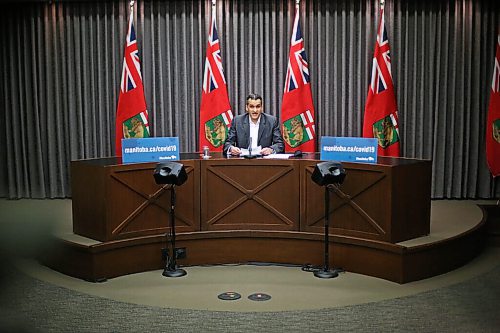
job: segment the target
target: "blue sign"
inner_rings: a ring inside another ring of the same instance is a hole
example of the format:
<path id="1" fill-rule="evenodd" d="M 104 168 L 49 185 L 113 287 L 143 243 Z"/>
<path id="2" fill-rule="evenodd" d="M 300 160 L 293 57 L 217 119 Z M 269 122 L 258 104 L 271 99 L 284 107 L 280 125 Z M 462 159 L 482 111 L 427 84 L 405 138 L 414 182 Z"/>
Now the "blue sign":
<path id="1" fill-rule="evenodd" d="M 378 143 L 376 138 L 343 137 L 332 137 L 325 136 L 321 137 L 320 152 L 320 160 L 332 160 L 344 162 L 377 163 L 377 147 Z"/>
<path id="2" fill-rule="evenodd" d="M 152 137 L 148 138 L 140 138 L 122 139 L 122 163 L 158 162 L 163 162 L 173 160 L 179 160 L 179 141 L 178 137 Z"/>

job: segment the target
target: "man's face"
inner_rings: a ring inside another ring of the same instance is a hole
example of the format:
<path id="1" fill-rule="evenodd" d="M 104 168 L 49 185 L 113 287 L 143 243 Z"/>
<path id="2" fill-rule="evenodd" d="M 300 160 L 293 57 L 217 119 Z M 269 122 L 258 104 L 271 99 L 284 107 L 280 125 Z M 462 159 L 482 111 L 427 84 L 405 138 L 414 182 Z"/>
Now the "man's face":
<path id="1" fill-rule="evenodd" d="M 259 99 L 256 100 L 252 99 L 248 99 L 246 105 L 246 110 L 248 113 L 250 118 L 253 122 L 257 122 L 263 110 L 262 105 L 262 101 Z"/>

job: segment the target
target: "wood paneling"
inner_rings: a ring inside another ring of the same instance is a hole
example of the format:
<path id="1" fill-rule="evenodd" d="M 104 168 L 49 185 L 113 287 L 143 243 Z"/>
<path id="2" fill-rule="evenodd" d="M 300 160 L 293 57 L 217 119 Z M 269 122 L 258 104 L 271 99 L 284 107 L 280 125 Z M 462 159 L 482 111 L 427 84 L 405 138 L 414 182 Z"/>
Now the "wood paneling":
<path id="1" fill-rule="evenodd" d="M 403 159 L 379 158 L 380 164 L 342 163 L 347 174 L 344 183 L 339 186 L 337 190 L 332 190 L 330 197 L 330 233 L 337 235 L 344 235 L 368 239 L 385 241 L 395 243 L 425 235 L 430 232 L 430 196 L 431 166 L 430 161 Z M 317 162 L 316 160 L 302 161 L 301 171 L 302 180 L 301 204 L 303 208 L 301 219 L 301 230 L 311 232 L 321 232 L 324 225 L 324 187 L 320 187 L 311 180 L 311 175 Z"/>
<path id="2" fill-rule="evenodd" d="M 157 234 L 166 233 L 169 227 L 170 191 L 169 187 L 156 184 L 153 177 L 156 163 L 126 164 L 121 164 L 114 160 L 105 159 L 101 160 L 91 160 L 75 161 L 71 162 L 73 194 L 73 231 L 77 234 L 101 241 L 105 241 Z M 199 168 L 199 160 L 182 161 L 188 175 L 188 180 L 181 186 L 176 188 L 176 232 L 200 231 Z"/>
<path id="3" fill-rule="evenodd" d="M 390 243 L 344 236 L 330 236 L 330 267 L 339 267 L 347 271 L 376 277 L 399 283 L 407 283 L 447 272 L 461 266 L 479 254 L 485 243 L 485 223 L 481 222 L 478 226 L 456 237 L 438 242 L 412 248 Z M 244 263 L 253 262 L 280 263 L 300 265 L 308 264 L 322 266 L 324 257 L 324 244 L 321 235 L 301 232 L 283 231 L 211 231 L 179 234 L 176 246 L 187 248 L 187 257 L 177 262 L 189 272 L 190 265 Z M 165 236 L 155 235 L 100 243 L 92 246 L 86 246 L 72 242 L 56 239 L 52 251 L 41 253 L 40 260 L 46 265 L 65 274 L 91 281 L 96 281 L 128 274 L 165 268 L 165 264 L 161 259 L 161 249 L 165 247 Z"/>
<path id="4" fill-rule="evenodd" d="M 203 230 L 299 230 L 300 209 L 299 204 L 299 175 L 298 164 L 288 160 L 267 160 L 217 159 L 201 163 L 201 176 L 202 182 L 201 203 L 202 207 L 201 226 Z"/>
<path id="5" fill-rule="evenodd" d="M 278 160 L 258 159 L 254 160 L 218 158 L 208 160 L 186 159 L 182 161 L 188 173 L 188 181 L 176 189 L 176 233 L 200 231 L 233 230 L 255 230 L 300 231 L 322 233 L 324 220 L 324 187 L 320 187 L 311 180 L 311 175 L 318 160 L 315 154 L 313 158 Z M 431 166 L 430 161 L 406 159 L 380 158 L 378 164 L 344 163 L 347 174 L 345 181 L 330 197 L 330 232 L 334 235 L 343 235 L 395 243 L 428 234 L 430 226 L 430 196 Z M 113 159 L 72 161 L 74 233 L 102 241 L 165 233 L 169 227 L 168 212 L 170 204 L 170 191 L 156 184 L 153 179 L 154 163 L 122 165 Z"/>
<path id="6" fill-rule="evenodd" d="M 196 154 L 180 154 L 188 175 L 188 181 L 176 190 L 176 219 L 177 247 L 187 248 L 187 258 L 178 260 L 181 265 L 213 264 L 257 261 L 296 264 L 322 264 L 324 247 L 323 239 L 324 221 L 324 188 L 311 181 L 311 175 L 318 161 L 318 155 L 308 153 L 301 159 L 278 160 L 258 159 L 253 160 L 226 158 L 214 153 L 212 159 L 201 161 Z M 436 255 L 437 248 L 426 248 L 410 253 L 395 243 L 428 234 L 430 226 L 430 195 L 431 161 L 389 158 L 379 158 L 378 164 L 342 163 L 348 174 L 344 183 L 330 195 L 330 265 L 344 268 L 349 271 L 375 276 L 402 283 L 424 276 L 418 268 L 431 259 L 429 252 L 441 261 L 450 259 Z M 146 270 L 162 268 L 161 249 L 165 247 L 165 237 L 169 224 L 170 190 L 154 183 L 153 174 L 156 163 L 121 164 L 118 159 L 72 161 L 73 209 L 74 233 L 101 241 L 98 245 L 86 246 L 69 242 L 58 242 L 60 260 L 45 260 L 52 266 L 71 275 L 91 280 L 98 280 Z M 475 236 L 463 241 L 477 245 L 479 237 Z M 447 269 L 464 260 L 454 260 L 445 265 Z M 81 267 L 74 262 L 83 262 Z M 431 271 L 438 274 L 441 269 Z"/>

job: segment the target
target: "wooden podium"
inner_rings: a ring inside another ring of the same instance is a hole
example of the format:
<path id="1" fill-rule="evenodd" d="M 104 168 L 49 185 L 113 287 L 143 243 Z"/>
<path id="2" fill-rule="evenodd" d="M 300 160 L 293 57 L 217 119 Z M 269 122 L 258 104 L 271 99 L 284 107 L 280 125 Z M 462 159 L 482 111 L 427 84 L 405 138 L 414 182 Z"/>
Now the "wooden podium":
<path id="1" fill-rule="evenodd" d="M 324 219 L 324 189 L 311 181 L 311 173 L 319 161 L 314 153 L 299 159 L 278 160 L 272 159 L 258 159 L 252 160 L 219 157 L 207 160 L 200 159 L 197 154 L 180 154 L 188 175 L 188 182 L 177 188 L 176 229 L 177 234 L 188 233 L 226 231 L 283 231 L 322 234 Z M 347 175 L 340 192 L 331 196 L 330 234 L 395 243 L 429 234 L 430 219 L 431 161 L 395 158 L 379 158 L 378 164 L 343 163 Z M 168 229 L 168 212 L 170 193 L 154 182 L 153 174 L 156 163 L 122 164 L 118 158 L 75 161 L 71 162 L 73 201 L 73 233 L 104 242 L 165 233 Z"/>
<path id="2" fill-rule="evenodd" d="M 176 189 L 176 246 L 186 248 L 187 257 L 180 260 L 180 265 L 187 266 L 192 265 L 257 262 L 322 265 L 324 250 L 324 188 L 311 181 L 312 172 L 319 161 L 319 154 L 304 154 L 302 158 L 278 159 L 259 159 L 227 158 L 218 153 L 206 160 L 200 158 L 199 154 L 180 154 L 189 179 Z M 339 190 L 330 194 L 330 265 L 354 272 L 378 277 L 401 283 L 412 281 L 444 272 L 463 263 L 469 245 L 480 244 L 479 227 L 462 237 L 426 246 L 406 247 L 402 241 L 428 235 L 430 231 L 431 183 L 431 162 L 426 160 L 379 157 L 377 164 L 342 163 L 347 175 Z M 46 264 L 70 275 L 93 281 L 165 267 L 161 254 L 169 226 L 170 190 L 155 182 L 153 174 L 157 163 L 122 164 L 119 158 L 77 160 L 71 163 L 72 181 L 73 230 L 76 235 L 85 236 L 87 240 L 60 239 L 51 255 L 46 255 Z M 435 270 L 422 269 L 430 264 Z M 456 257 L 456 252 L 464 255 Z"/>

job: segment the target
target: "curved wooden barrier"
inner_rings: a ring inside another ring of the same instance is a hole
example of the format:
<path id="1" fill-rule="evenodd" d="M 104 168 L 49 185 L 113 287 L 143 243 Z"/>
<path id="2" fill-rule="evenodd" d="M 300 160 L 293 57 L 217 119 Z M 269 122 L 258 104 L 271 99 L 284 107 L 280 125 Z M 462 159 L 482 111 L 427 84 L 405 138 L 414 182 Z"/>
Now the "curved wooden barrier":
<path id="1" fill-rule="evenodd" d="M 186 247 L 188 257 L 177 261 L 182 266 L 194 265 L 257 262 L 322 265 L 324 256 L 323 226 L 324 218 L 324 189 L 311 181 L 310 176 L 318 160 L 316 155 L 306 155 L 303 159 L 275 160 L 260 159 L 252 160 L 219 158 L 200 160 L 196 154 L 182 154 L 181 158 L 188 174 L 188 181 L 177 189 L 176 218 L 177 247 Z M 398 242 L 428 235 L 430 230 L 430 162 L 421 160 L 380 158 L 378 164 L 343 163 L 348 174 L 339 194 L 331 195 L 330 264 L 348 271 L 374 276 L 400 283 L 408 282 L 443 273 L 461 265 L 477 254 L 481 247 L 485 221 L 480 221 L 471 230 L 441 242 L 411 247 L 401 246 Z M 162 268 L 161 249 L 165 247 L 170 199 L 170 191 L 154 183 L 152 174 L 156 164 L 148 163 L 124 165 L 119 160 L 113 158 L 77 161 L 72 162 L 73 218 L 73 231 L 82 241 L 69 237 L 55 237 L 52 249 L 43 255 L 43 262 L 50 267 L 69 275 L 92 281 L 97 281 L 127 274 Z"/>

